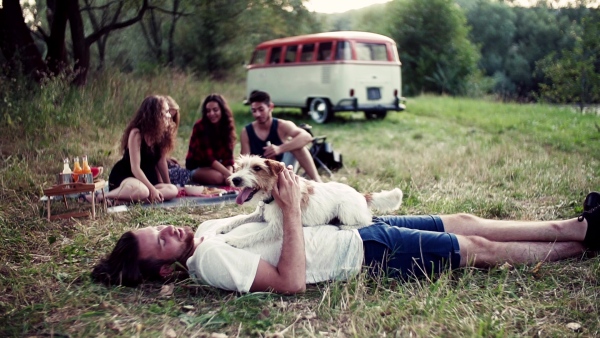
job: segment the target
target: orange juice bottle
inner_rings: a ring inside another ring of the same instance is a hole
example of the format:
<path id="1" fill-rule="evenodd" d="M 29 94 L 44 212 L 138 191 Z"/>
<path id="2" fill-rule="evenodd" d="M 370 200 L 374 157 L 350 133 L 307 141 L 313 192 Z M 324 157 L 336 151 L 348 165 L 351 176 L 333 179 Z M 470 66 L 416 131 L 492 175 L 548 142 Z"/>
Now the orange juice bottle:
<path id="1" fill-rule="evenodd" d="M 85 174 L 91 174 L 92 172 L 90 167 L 88 163 L 88 160 L 87 155 L 84 155 L 82 158 L 82 173 Z"/>
<path id="2" fill-rule="evenodd" d="M 80 174 L 83 174 L 82 169 L 79 162 L 79 158 L 77 157 L 75 157 L 73 161 L 73 166 L 74 164 L 73 171 L 73 180 L 74 182 L 78 182 L 78 178 Z"/>

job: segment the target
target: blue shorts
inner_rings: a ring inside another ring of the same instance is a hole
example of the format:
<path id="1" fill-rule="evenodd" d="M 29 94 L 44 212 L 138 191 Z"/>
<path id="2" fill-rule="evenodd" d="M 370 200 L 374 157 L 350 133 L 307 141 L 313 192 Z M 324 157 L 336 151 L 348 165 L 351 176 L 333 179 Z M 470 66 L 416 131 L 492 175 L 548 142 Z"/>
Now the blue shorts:
<path id="1" fill-rule="evenodd" d="M 444 232 L 444 227 L 440 216 L 389 216 L 375 217 L 372 225 L 358 230 L 363 242 L 365 259 L 364 264 L 369 268 L 369 273 L 376 276 L 384 274 L 389 277 L 407 279 L 413 276 L 417 277 L 428 276 L 447 270 L 458 268 L 460 263 L 460 252 L 456 235 Z"/>

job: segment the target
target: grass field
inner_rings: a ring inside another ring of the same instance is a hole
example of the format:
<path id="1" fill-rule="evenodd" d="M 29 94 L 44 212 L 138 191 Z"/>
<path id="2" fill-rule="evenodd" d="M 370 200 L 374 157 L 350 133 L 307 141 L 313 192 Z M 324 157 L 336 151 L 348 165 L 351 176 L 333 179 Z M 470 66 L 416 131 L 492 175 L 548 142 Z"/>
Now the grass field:
<path id="1" fill-rule="evenodd" d="M 82 91 L 74 91 L 58 81 L 33 92 L 17 82 L 1 84 L 0 133 L 0 336 L 57 337 L 201 337 L 249 336 L 270 337 L 292 336 L 311 337 L 442 336 L 446 337 L 575 336 L 593 337 L 600 335 L 600 258 L 583 257 L 557 263 L 495 268 L 490 270 L 462 269 L 435 278 L 405 283 L 362 275 L 346 283 L 325 283 L 310 286 L 304 295 L 286 296 L 264 293 L 241 295 L 194 284 L 191 280 L 177 282 L 171 292 L 160 284 L 146 284 L 138 288 L 107 288 L 90 282 L 89 273 L 93 264 L 112 248 L 117 238 L 126 230 L 156 224 L 188 225 L 195 229 L 201 221 L 252 211 L 238 206 L 169 209 L 134 209 L 126 213 L 102 215 L 94 221 L 86 218 L 48 222 L 43 217 L 45 208 L 38 200 L 43 188 L 54 183 L 54 175 L 62 169 L 62 157 L 88 154 L 91 163 L 109 169 L 119 157 L 118 142 L 125 124 L 145 95 L 156 92 L 171 94 L 182 107 L 183 120 L 175 156 L 183 161 L 192 124 L 199 116 L 197 109 L 205 95 L 214 92 L 224 93 L 234 108 L 238 131 L 252 119 L 247 108 L 241 105 L 242 85 L 198 82 L 186 75 L 165 73 L 149 78 L 108 75 L 96 78 Z M 314 135 L 325 135 L 343 155 L 345 167 L 332 178 L 364 192 L 399 187 L 406 193 L 399 214 L 432 214 L 466 212 L 489 218 L 540 220 L 575 217 L 582 211 L 581 202 L 588 191 L 600 189 L 600 144 L 599 117 L 548 106 L 507 104 L 459 98 L 425 96 L 408 99 L 406 112 L 389 114 L 384 121 L 366 121 L 360 113 L 342 113 L 329 125 L 313 125 Z M 281 110 L 274 115 L 301 123 L 313 123 L 293 110 Z M 581 329 L 569 329 L 568 323 L 580 323 Z"/>

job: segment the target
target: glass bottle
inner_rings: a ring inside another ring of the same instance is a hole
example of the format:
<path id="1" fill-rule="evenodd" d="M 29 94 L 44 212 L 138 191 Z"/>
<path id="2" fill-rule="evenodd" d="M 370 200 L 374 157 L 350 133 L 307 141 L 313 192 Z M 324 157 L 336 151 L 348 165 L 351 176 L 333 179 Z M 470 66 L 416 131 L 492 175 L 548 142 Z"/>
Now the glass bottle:
<path id="1" fill-rule="evenodd" d="M 74 157 L 74 161 L 73 176 L 72 174 L 74 183 L 75 182 L 78 182 L 79 176 L 81 173 L 82 175 L 82 169 L 79 162 L 79 158 L 78 157 Z"/>
<path id="2" fill-rule="evenodd" d="M 74 157 L 74 165 L 73 172 L 76 174 L 80 174 L 82 173 L 82 169 L 80 165 L 79 158 L 80 157 Z"/>
<path id="3" fill-rule="evenodd" d="M 72 172 L 69 166 L 69 159 L 68 157 L 63 160 L 63 169 L 62 173 L 65 174 L 71 174 Z"/>
<path id="4" fill-rule="evenodd" d="M 90 167 L 88 163 L 88 159 L 87 155 L 83 155 L 82 160 L 82 173 L 85 174 L 91 174 L 92 172 Z"/>

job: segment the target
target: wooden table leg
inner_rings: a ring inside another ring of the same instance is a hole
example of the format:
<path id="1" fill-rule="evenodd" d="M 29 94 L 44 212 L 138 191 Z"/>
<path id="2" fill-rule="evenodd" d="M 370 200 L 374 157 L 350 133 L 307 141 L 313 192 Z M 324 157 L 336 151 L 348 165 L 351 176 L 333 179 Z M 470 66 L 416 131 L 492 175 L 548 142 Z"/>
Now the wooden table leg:
<path id="1" fill-rule="evenodd" d="M 94 189 L 91 193 L 92 197 L 92 219 L 95 219 L 96 212 L 95 211 L 95 199 L 96 201 L 95 195 L 95 191 Z"/>
<path id="2" fill-rule="evenodd" d="M 47 216 L 49 222 L 51 219 L 50 202 L 50 196 L 47 196 Z"/>

